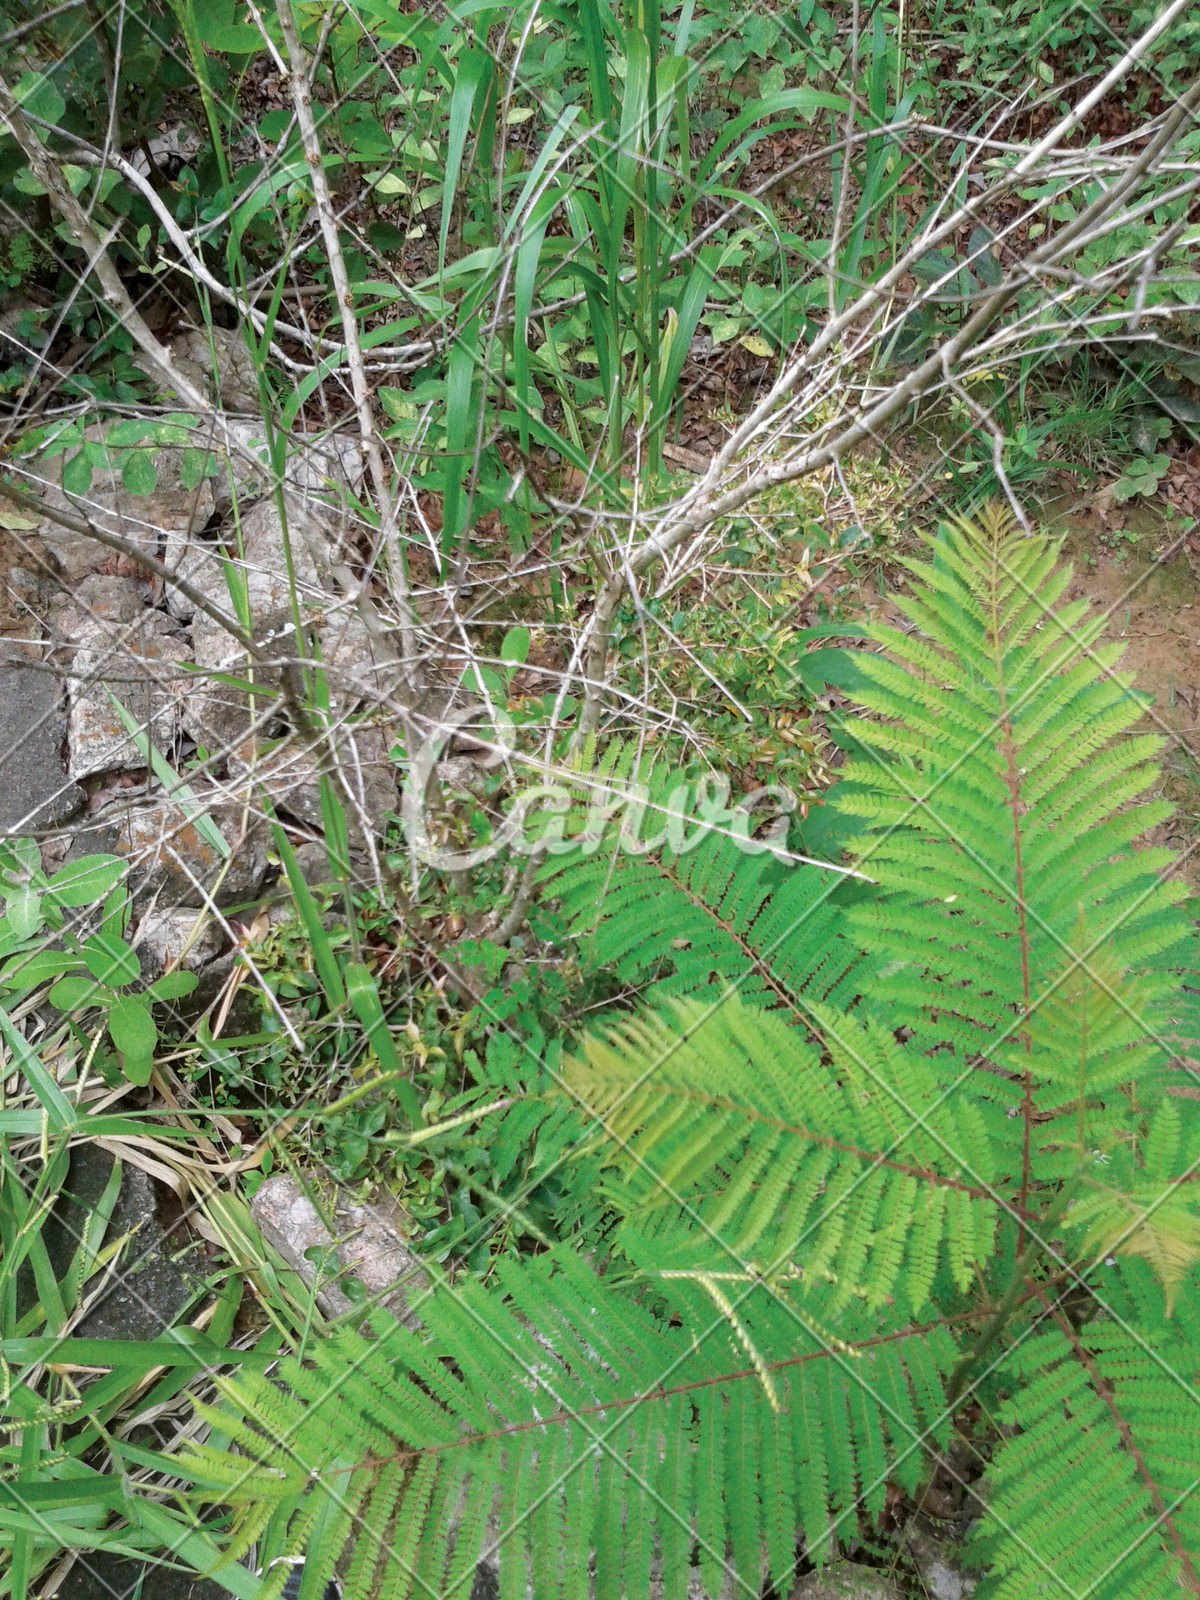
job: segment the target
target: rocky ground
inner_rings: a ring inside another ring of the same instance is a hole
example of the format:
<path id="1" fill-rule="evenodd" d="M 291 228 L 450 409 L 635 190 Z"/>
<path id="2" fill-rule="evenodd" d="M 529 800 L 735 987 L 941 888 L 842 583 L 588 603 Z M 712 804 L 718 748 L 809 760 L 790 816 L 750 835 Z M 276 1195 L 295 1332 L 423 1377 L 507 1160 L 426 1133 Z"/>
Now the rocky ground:
<path id="1" fill-rule="evenodd" d="M 130 493 L 128 465 L 114 450 L 112 465 L 94 465 L 85 491 L 71 481 L 70 455 L 47 448 L 12 463 L 30 501 L 0 505 L 6 609 L 0 617 L 0 742 L 6 773 L 0 792 L 0 828 L 37 837 L 47 866 L 97 850 L 127 857 L 136 915 L 131 937 L 149 978 L 178 955 L 200 912 L 220 913 L 253 903 L 268 877 L 268 812 L 273 810 L 297 843 L 321 838 L 320 762 L 335 776 L 353 841 L 377 836 L 396 803 L 388 653 L 369 632 L 347 571 L 339 498 L 354 491 L 362 472 L 358 448 L 301 441 L 290 452 L 284 493 L 266 497 L 216 450 L 217 469 L 188 489 L 183 449 L 167 446 L 153 451 L 152 492 Z M 327 740 L 295 724 L 301 672 L 318 657 L 328 693 Z M 221 955 L 221 916 L 214 932 L 194 939 L 184 960 L 192 967 Z M 114 535 L 160 563 L 166 578 L 93 536 Z M 213 615 L 247 617 L 254 656 Z M 252 450 L 257 442 L 254 422 L 234 417 L 230 423 Z M 101 432 L 87 427 L 81 443 L 103 461 Z"/>

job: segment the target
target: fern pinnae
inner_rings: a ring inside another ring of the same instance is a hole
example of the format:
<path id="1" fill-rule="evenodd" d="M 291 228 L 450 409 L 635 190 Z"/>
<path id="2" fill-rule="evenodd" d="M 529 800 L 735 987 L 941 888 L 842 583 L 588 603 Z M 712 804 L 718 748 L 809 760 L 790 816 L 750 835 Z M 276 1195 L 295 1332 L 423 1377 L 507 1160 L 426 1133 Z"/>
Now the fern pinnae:
<path id="1" fill-rule="evenodd" d="M 362 1521 L 367 1532 L 352 1543 L 349 1560 L 344 1576 L 344 1589 L 346 1600 L 364 1600 L 373 1593 L 373 1580 L 380 1554 L 379 1529 L 387 1527 L 392 1507 L 399 1495 L 401 1481 L 408 1470 L 407 1464 L 393 1458 L 376 1470 L 363 1504 Z M 337 1560 L 337 1547 L 327 1546 L 320 1553 L 324 1560 Z"/>
<path id="2" fill-rule="evenodd" d="M 726 1495 L 729 1535 L 734 1568 L 744 1583 L 759 1576 L 761 1568 L 759 1481 L 756 1481 L 750 1493 Z M 751 1405 L 752 1392 L 744 1385 L 733 1388 L 728 1397 L 729 1408 L 727 1450 L 742 1459 L 763 1459 L 758 1447 L 757 1408 Z M 769 1426 L 780 1410 L 777 1398 L 764 1418 Z"/>
<path id="3" fill-rule="evenodd" d="M 722 1475 L 720 1465 L 723 1455 L 725 1412 L 724 1396 L 715 1388 L 698 1393 L 694 1402 L 697 1419 L 698 1435 L 695 1470 L 696 1495 L 695 1500 L 701 1575 L 709 1596 L 721 1593 L 723 1577 L 723 1556 L 726 1533 Z"/>
<path id="4" fill-rule="evenodd" d="M 498 1507 L 499 1539 L 490 1549 L 499 1567 L 499 1584 L 501 1600 L 527 1600 L 529 1557 L 528 1541 L 529 1527 L 524 1511 L 532 1502 L 532 1483 L 533 1456 L 527 1440 L 517 1438 L 506 1453 L 505 1470 L 501 1477 Z"/>

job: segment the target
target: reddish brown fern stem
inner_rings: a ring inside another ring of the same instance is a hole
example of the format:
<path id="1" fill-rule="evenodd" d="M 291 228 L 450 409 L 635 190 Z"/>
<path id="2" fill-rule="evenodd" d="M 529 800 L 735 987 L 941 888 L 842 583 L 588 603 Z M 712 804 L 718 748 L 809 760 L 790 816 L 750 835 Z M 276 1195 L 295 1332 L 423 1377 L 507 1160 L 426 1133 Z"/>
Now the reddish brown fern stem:
<path id="1" fill-rule="evenodd" d="M 398 1461 L 402 1462 L 519 1434 L 592 1415 L 668 1398 L 695 1390 L 749 1378 L 760 1379 L 761 1369 L 750 1367 L 669 1387 L 664 1387 L 538 1418 L 460 1437 L 446 1443 L 398 1451 L 383 1457 L 368 1457 L 356 1463 L 352 1470 L 373 1469 Z M 981 1308 L 870 1338 L 843 1347 L 854 1352 L 882 1344 L 924 1336 L 934 1330 L 985 1316 L 988 1308 Z M 765 1370 L 771 1372 L 829 1358 L 831 1351 L 820 1350 L 764 1364 Z"/>
<path id="2" fill-rule="evenodd" d="M 934 1185 L 959 1191 L 971 1198 L 995 1199 L 995 1192 L 984 1185 L 973 1185 L 934 1170 L 886 1157 L 875 1151 L 816 1133 L 804 1126 L 792 1124 L 727 1097 L 708 1094 L 674 1085 L 655 1083 L 655 1093 L 660 1097 L 675 1096 L 709 1107 L 733 1111 L 747 1119 L 782 1132 L 787 1132 L 823 1148 L 836 1150 L 875 1165 L 885 1167 Z M 1019 1212 L 1022 1225 L 1027 1215 L 1022 1206 Z"/>
<path id="3" fill-rule="evenodd" d="M 696 895 L 678 873 L 660 859 L 658 866 L 663 875 L 697 908 L 701 910 L 726 933 L 736 945 L 749 966 L 782 1004 L 797 1016 L 803 1024 L 805 1019 L 795 997 L 779 980 L 766 962 L 748 940 L 741 935 L 730 921 L 717 915 L 712 906 Z"/>
<path id="4" fill-rule="evenodd" d="M 1155 1481 L 1135 1441 L 1129 1424 L 1117 1409 L 1111 1385 L 1102 1377 L 1092 1357 L 1082 1344 L 1070 1323 L 1057 1309 L 1051 1307 L 1040 1289 L 1038 1295 L 1052 1315 L 1056 1324 L 1071 1346 L 1075 1358 L 1085 1369 L 1093 1389 L 1103 1402 L 1111 1415 L 1125 1447 L 1133 1459 L 1151 1498 L 1158 1519 L 1169 1535 L 1180 1563 L 1183 1587 L 1200 1597 L 1200 1579 Z"/>
<path id="5" fill-rule="evenodd" d="M 357 1463 L 354 1470 L 379 1467 L 394 1461 L 404 1461 L 513 1435 L 595 1414 L 668 1398 L 695 1390 L 749 1378 L 761 1379 L 760 1369 L 750 1367 L 669 1387 L 665 1387 L 491 1430 L 463 1436 L 443 1444 L 398 1451 L 386 1457 L 369 1457 Z M 850 1353 L 888 1343 L 924 1336 L 933 1331 L 993 1315 L 994 1307 L 982 1306 L 969 1311 L 937 1319 L 924 1324 L 870 1337 L 843 1347 Z M 772 1372 L 832 1357 L 832 1350 L 820 1350 L 764 1364 L 764 1370 Z M 1044 1299 L 1045 1290 L 1070 1274 L 1061 1271 L 1018 1297 L 1017 1306 L 1035 1297 Z M 951 1395 L 952 1404 L 962 1397 Z"/>
<path id="6" fill-rule="evenodd" d="M 995 1198 L 985 1186 L 973 1186 L 924 1168 L 882 1157 L 878 1153 L 812 1133 L 809 1129 L 789 1124 L 730 1101 L 705 1096 L 705 1103 L 725 1107 L 786 1132 L 792 1133 L 825 1147 L 846 1153 L 936 1185 L 955 1189 L 973 1198 Z M 664 863 L 659 862 L 660 870 L 676 888 L 726 932 L 753 969 L 784 1005 L 808 1028 L 802 1004 L 776 977 L 771 969 L 731 922 L 718 916 L 709 904 L 693 893 L 688 885 Z M 688 1091 L 671 1087 L 669 1092 L 687 1095 Z M 1024 1193 L 1020 1204 L 1024 1219 Z"/>
<path id="7" fill-rule="evenodd" d="M 1013 832 L 1015 859 L 1016 895 L 1022 976 L 1024 1027 L 1022 1034 L 1026 1056 L 1031 1050 L 1029 1027 L 1031 989 L 1029 948 L 1023 869 L 1020 797 L 1020 774 L 1017 765 L 1005 689 L 998 608 L 999 573 L 994 562 L 989 598 L 992 642 L 995 662 L 1002 750 L 1005 761 L 1005 774 Z M 1031 1168 L 1031 1132 L 1033 1116 L 1032 1076 L 1028 1067 L 1023 1075 L 1022 1120 L 1022 1172 L 1018 1208 L 1021 1214 L 1016 1249 L 1019 1258 L 1024 1246 L 1025 1223 Z M 992 539 L 998 541 L 1000 534 L 998 529 L 992 531 Z"/>

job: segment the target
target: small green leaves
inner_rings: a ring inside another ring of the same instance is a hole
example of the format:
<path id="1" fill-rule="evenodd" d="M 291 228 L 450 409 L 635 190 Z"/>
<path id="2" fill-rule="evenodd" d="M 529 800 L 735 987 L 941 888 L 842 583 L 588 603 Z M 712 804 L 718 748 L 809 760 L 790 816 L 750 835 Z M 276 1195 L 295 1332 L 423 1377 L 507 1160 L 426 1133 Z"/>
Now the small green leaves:
<path id="1" fill-rule="evenodd" d="M 197 987 L 198 980 L 194 973 L 182 971 L 172 971 L 164 974 L 144 991 L 145 997 L 153 1003 L 166 1002 L 184 997 L 189 994 Z"/>
<path id="2" fill-rule="evenodd" d="M 515 626 L 508 630 L 501 644 L 500 657 L 502 661 L 516 665 L 523 664 L 527 660 L 530 642 L 530 630 L 522 626 Z"/>
<path id="3" fill-rule="evenodd" d="M 26 71 L 14 88 L 14 97 L 23 109 L 44 122 L 57 123 L 65 110 L 65 101 L 48 75 L 34 71 Z"/>
<path id="4" fill-rule="evenodd" d="M 188 448 L 183 451 L 180 469 L 180 481 L 183 488 L 189 491 L 194 490 L 206 477 L 215 476 L 219 470 L 216 457 L 202 449 Z"/>
<path id="5" fill-rule="evenodd" d="M 104 1005 L 115 999 L 113 992 L 98 984 L 92 979 L 79 974 L 65 976 L 51 990 L 49 996 L 50 1003 L 60 1010 L 67 1012 L 81 1010 L 94 1005 Z"/>
<path id="6" fill-rule="evenodd" d="M 91 486 L 92 478 L 92 467 L 86 450 L 81 450 L 64 462 L 62 473 L 62 486 L 65 493 L 76 496 L 86 495 Z"/>
<path id="7" fill-rule="evenodd" d="M 11 958 L 4 966 L 2 980 L 5 987 L 33 988 L 46 981 L 83 964 L 81 958 L 69 952 L 53 951 L 36 951 L 22 953 Z"/>
<path id="8" fill-rule="evenodd" d="M 417 407 L 407 392 L 395 387 L 381 386 L 378 392 L 381 403 L 388 416 L 397 421 L 408 421 L 415 420 L 417 414 Z"/>
<path id="9" fill-rule="evenodd" d="M 41 868 L 41 857 L 36 841 L 30 838 L 18 838 L 13 840 L 6 840 L 0 847 L 0 885 L 12 882 L 24 875 L 36 874 Z"/>
<path id="10" fill-rule="evenodd" d="M 1140 495 L 1148 497 L 1155 493 L 1160 479 L 1166 474 L 1169 465 L 1168 456 L 1160 453 L 1148 458 L 1139 458 L 1130 463 L 1125 472 L 1112 486 L 1113 499 L 1120 505 Z"/>
<path id="11" fill-rule="evenodd" d="M 995 236 L 986 226 L 980 225 L 973 230 L 968 245 L 968 254 L 970 264 L 981 283 L 989 287 L 995 287 L 1000 283 L 1003 275 L 1002 269 L 991 249 Z"/>
<path id="12" fill-rule="evenodd" d="M 29 939 L 41 924 L 41 897 L 33 888 L 25 888 L 9 896 L 7 903 L 7 918 L 12 931 L 19 939 Z"/>

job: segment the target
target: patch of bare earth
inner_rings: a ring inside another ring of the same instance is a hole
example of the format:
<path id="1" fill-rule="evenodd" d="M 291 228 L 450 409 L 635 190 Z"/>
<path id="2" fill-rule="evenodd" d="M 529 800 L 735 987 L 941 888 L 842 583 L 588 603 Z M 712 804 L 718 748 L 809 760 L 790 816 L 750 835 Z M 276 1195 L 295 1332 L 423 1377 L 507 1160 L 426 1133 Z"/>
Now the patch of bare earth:
<path id="1" fill-rule="evenodd" d="M 1064 554 L 1072 561 L 1074 576 L 1065 598 L 1087 598 L 1095 612 L 1105 614 L 1104 642 L 1120 640 L 1126 647 L 1117 671 L 1133 674 L 1135 690 L 1154 697 L 1138 726 L 1138 731 L 1156 732 L 1165 740 L 1161 793 L 1176 806 L 1173 817 L 1145 837 L 1146 844 L 1165 845 L 1180 853 L 1179 872 L 1195 890 L 1200 889 L 1200 531 L 1185 535 L 1178 520 L 1168 520 L 1153 502 L 1129 511 L 1122 528 L 1115 528 L 1097 512 L 1080 510 L 1046 518 L 1051 531 L 1065 536 Z"/>

